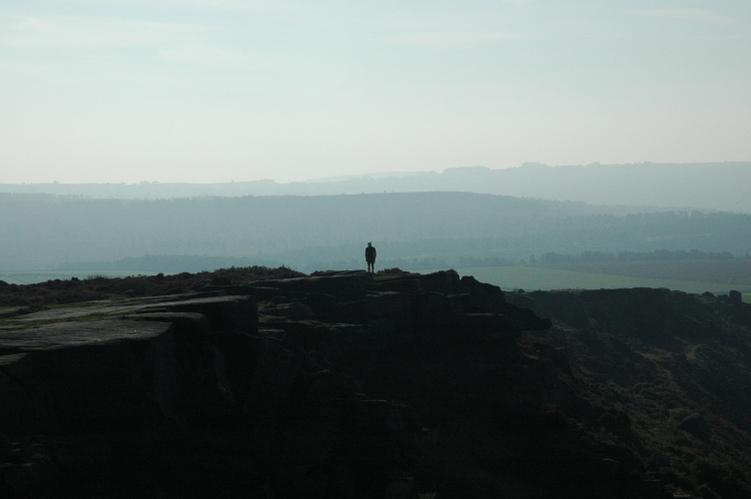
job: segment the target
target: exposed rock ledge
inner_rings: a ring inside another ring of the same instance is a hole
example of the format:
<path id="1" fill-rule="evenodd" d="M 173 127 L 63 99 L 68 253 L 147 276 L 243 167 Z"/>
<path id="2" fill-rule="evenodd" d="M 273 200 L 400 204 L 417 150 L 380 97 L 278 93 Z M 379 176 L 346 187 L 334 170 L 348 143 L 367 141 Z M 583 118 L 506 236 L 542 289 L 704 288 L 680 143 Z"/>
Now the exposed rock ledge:
<path id="1" fill-rule="evenodd" d="M 544 330 L 551 324 L 526 309 L 506 303 L 500 289 L 448 271 L 429 275 L 402 274 L 373 276 L 362 272 L 329 272 L 308 277 L 204 288 L 192 294 L 101 303 L 45 311 L 4 320 L 0 334 L 0 451 L 0 495 L 7 497 L 236 497 L 259 498 L 596 497 L 663 497 L 661 487 L 644 479 L 634 456 L 622 448 L 588 439 L 558 411 L 581 402 L 564 357 L 529 332 Z"/>

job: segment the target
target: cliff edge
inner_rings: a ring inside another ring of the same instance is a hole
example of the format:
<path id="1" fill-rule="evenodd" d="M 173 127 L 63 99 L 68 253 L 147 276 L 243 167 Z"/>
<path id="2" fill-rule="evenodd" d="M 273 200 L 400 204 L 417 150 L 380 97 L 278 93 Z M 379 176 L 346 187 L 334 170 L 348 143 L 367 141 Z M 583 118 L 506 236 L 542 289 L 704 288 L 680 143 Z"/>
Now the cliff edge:
<path id="1" fill-rule="evenodd" d="M 641 335 L 617 327 L 644 315 L 639 307 L 655 301 L 651 294 L 633 310 L 622 310 L 616 297 L 613 314 L 568 295 L 505 294 L 497 287 L 448 271 L 423 276 L 395 270 L 374 275 L 357 271 L 250 280 L 224 275 L 177 294 L 135 297 L 132 291 L 108 299 L 63 306 L 7 309 L 0 320 L 0 494 L 7 497 L 177 497 L 324 498 L 667 497 L 701 486 L 718 488 L 732 480 L 694 482 L 669 473 L 674 453 L 646 430 L 654 422 L 631 409 L 624 393 L 660 401 L 666 366 L 638 349 L 652 336 L 665 349 L 666 340 L 650 330 Z M 683 441 L 684 456 L 703 441 L 708 449 L 719 430 L 713 412 L 702 411 L 699 402 L 685 410 L 654 408 Z M 733 497 L 746 497 L 749 490 L 739 477 L 750 470 L 738 459 L 732 463 L 736 479 Z M 699 363 L 711 358 L 712 345 L 682 351 Z M 735 438 L 747 438 L 744 415 L 732 420 Z M 732 320 L 746 321 L 748 311 L 733 302 Z M 701 318 L 690 316 L 684 323 L 701 330 Z M 703 467 L 708 474 L 715 471 L 708 456 Z"/>

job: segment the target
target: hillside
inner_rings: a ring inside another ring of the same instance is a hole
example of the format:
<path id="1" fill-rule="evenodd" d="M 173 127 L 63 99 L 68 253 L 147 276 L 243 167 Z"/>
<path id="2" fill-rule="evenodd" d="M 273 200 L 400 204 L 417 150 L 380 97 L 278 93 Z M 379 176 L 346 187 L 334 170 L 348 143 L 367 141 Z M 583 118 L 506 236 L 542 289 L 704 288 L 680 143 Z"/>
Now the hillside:
<path id="1" fill-rule="evenodd" d="M 751 442 L 751 408 L 745 394 L 751 387 L 751 308 L 734 295 L 719 297 L 649 289 L 566 292 L 508 293 L 451 271 L 423 275 L 400 272 L 327 272 L 306 276 L 284 269 L 255 268 L 176 276 L 60 281 L 45 287 L 4 286 L 0 291 L 19 300 L 0 316 L 0 398 L 7 411 L 0 414 L 3 472 L 0 492 L 9 497 L 63 496 L 82 497 L 221 495 L 225 497 L 395 498 L 590 498 L 751 497 L 751 463 L 746 452 Z M 60 304 L 83 297 L 88 290 L 97 302 Z"/>
<path id="2" fill-rule="evenodd" d="M 634 289 L 507 294 L 507 300 L 521 306 L 529 307 L 539 315 L 552 318 L 554 325 L 546 335 L 548 341 L 566 355 L 567 362 L 583 376 L 593 389 L 590 395 L 611 402 L 614 413 L 599 421 L 603 432 L 634 445 L 660 478 L 702 497 L 748 497 L 751 493 L 751 461 L 747 452 L 751 430 L 751 406 L 745 394 L 751 389 L 748 367 L 751 360 L 751 306 L 741 303 L 739 293 L 730 296 L 694 295 L 662 289 Z"/>
<path id="3" fill-rule="evenodd" d="M 300 195 L 305 196 L 397 192 L 457 191 L 565 201 L 569 200 L 601 205 L 645 206 L 684 210 L 699 209 L 751 213 L 751 163 L 712 163 L 674 164 L 650 163 L 611 165 L 600 164 L 557 166 L 553 167 L 537 163 L 528 163 L 516 168 L 494 169 L 483 167 L 450 168 L 440 172 L 419 172 L 385 173 L 280 184 L 270 180 L 216 184 L 198 184 L 143 182 L 139 184 L 0 184 L 0 192 L 17 193 L 42 193 L 83 196 L 95 198 L 146 199 L 213 196 L 282 195 Z"/>
<path id="4" fill-rule="evenodd" d="M 636 212 L 632 209 L 456 192 L 432 192 L 327 196 L 292 196 L 178 199 L 168 200 L 109 200 L 43 195 L 0 194 L 0 265 L 5 269 L 56 268 L 90 262 L 97 264 L 150 255 L 185 255 L 215 257 L 250 258 L 256 264 L 271 266 L 287 265 L 307 272 L 332 268 L 360 268 L 365 243 L 372 240 L 379 249 L 379 268 L 428 266 L 439 267 L 468 265 L 470 260 L 495 259 L 513 262 L 549 252 L 572 254 L 588 251 L 605 252 L 671 250 L 746 253 L 751 235 L 751 215 L 730 213 L 672 212 Z M 161 269 L 165 272 L 179 272 L 186 269 Z"/>

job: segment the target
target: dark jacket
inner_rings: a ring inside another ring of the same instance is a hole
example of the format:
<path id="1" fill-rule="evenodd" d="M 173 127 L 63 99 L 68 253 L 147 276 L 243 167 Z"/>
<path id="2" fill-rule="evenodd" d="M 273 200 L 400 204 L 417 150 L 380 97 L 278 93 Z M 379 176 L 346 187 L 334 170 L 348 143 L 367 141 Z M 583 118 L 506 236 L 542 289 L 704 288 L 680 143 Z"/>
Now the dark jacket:
<path id="1" fill-rule="evenodd" d="M 365 256 L 366 262 L 375 262 L 376 258 L 376 248 L 372 246 L 368 246 L 365 250 Z"/>

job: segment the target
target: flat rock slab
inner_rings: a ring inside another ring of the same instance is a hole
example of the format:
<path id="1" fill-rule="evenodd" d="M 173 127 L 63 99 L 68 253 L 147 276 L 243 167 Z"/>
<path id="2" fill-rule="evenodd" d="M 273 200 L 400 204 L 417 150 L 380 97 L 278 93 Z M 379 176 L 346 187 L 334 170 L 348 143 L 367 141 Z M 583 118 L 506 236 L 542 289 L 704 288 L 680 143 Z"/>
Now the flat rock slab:
<path id="1" fill-rule="evenodd" d="M 88 346 L 113 344 L 125 340 L 144 340 L 156 337 L 167 331 L 172 325 L 168 322 L 161 322 L 122 320 L 101 320 L 85 322 L 64 322 L 37 327 L 4 331 L 0 332 L 0 354 L 20 353 L 29 351 L 50 350 Z"/>
<path id="2" fill-rule="evenodd" d="M 174 295 L 127 300 L 120 302 L 90 302 L 82 306 L 60 307 L 6 319 L 0 327 L 0 339 L 13 331 L 35 326 L 39 324 L 72 322 L 81 326 L 91 321 L 121 320 L 140 314 L 175 312 L 186 312 L 204 314 L 211 328 L 217 330 L 244 330 L 250 332 L 257 332 L 257 305 L 253 296 L 243 295 L 199 296 L 193 295 Z"/>
<path id="3" fill-rule="evenodd" d="M 118 316 L 156 309 L 160 309 L 177 304 L 224 301 L 230 296 L 196 298 L 192 295 L 165 295 L 167 296 L 138 298 L 119 301 L 93 301 L 77 306 L 62 306 L 36 312 L 18 317 L 18 323 L 26 323 L 40 321 L 74 320 L 93 315 L 102 317 L 109 316 Z"/>
<path id="4" fill-rule="evenodd" d="M 15 322 L 20 325 L 24 326 L 29 323 L 42 322 L 78 320 L 94 315 L 102 317 L 122 315 L 130 312 L 135 308 L 140 309 L 145 305 L 121 304 L 116 305 L 110 304 L 104 304 L 97 302 L 93 302 L 83 306 L 63 307 L 48 309 L 17 317 Z"/>

